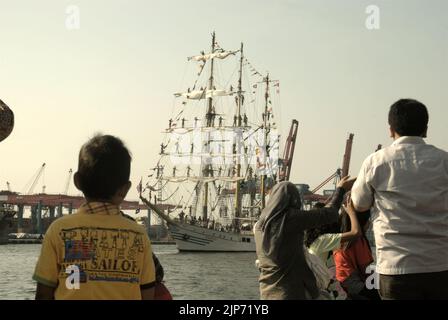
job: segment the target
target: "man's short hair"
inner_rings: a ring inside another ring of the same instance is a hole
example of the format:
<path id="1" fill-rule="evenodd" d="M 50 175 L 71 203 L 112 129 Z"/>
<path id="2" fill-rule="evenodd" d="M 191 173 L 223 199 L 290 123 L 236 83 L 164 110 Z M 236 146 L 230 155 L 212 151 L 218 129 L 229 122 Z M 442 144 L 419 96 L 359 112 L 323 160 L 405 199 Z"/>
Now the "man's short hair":
<path id="1" fill-rule="evenodd" d="M 417 100 L 409 99 L 401 99 L 393 104 L 390 108 L 389 115 L 389 124 L 393 130 L 401 136 L 423 136 L 427 129 L 429 118 L 428 112 L 426 106 Z"/>
<path id="2" fill-rule="evenodd" d="M 110 135 L 105 135 L 97 134 L 82 146 L 79 155 L 78 169 L 79 183 L 79 187 L 86 197 L 96 199 L 109 199 L 115 195 L 119 188 L 129 181 L 130 173 L 131 154 L 124 144 L 120 139 Z"/>

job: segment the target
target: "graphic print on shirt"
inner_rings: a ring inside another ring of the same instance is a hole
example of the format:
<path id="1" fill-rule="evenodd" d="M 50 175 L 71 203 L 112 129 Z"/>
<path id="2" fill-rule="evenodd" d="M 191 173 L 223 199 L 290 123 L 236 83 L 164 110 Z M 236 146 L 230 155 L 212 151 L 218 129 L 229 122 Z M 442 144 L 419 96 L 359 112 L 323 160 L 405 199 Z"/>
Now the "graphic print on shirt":
<path id="1" fill-rule="evenodd" d="M 88 281 L 105 281 L 116 282 L 139 283 L 140 271 L 138 258 L 142 256 L 144 249 L 143 234 L 132 230 L 112 229 L 88 227 L 78 227 L 80 228 L 61 229 L 60 236 L 64 244 L 64 253 L 63 262 L 61 266 L 59 277 L 64 279 L 69 275 L 64 272 L 70 265 L 76 265 L 80 271 L 80 280 L 82 284 Z"/>

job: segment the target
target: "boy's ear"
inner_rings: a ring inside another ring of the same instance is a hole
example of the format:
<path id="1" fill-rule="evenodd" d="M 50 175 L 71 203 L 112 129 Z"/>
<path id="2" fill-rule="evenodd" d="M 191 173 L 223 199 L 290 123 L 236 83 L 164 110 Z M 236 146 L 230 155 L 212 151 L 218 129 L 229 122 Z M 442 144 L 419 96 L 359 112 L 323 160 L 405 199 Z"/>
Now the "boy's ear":
<path id="1" fill-rule="evenodd" d="M 395 131 L 391 128 L 393 127 L 389 127 L 390 138 L 395 138 Z"/>
<path id="2" fill-rule="evenodd" d="M 119 196 L 123 198 L 124 199 L 129 191 L 132 185 L 131 181 L 129 181 L 121 187 L 119 191 Z"/>
<path id="3" fill-rule="evenodd" d="M 82 191 L 81 188 L 81 186 L 79 174 L 77 171 L 74 175 L 74 184 L 78 190 Z"/>

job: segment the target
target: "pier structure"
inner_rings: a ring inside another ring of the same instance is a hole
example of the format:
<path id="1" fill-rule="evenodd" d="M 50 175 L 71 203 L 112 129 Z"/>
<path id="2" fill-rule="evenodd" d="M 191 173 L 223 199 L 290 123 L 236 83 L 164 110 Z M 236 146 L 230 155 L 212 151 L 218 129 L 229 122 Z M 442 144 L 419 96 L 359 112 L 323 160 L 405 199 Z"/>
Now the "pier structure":
<path id="1" fill-rule="evenodd" d="M 4 209 L 0 214 L 0 220 L 1 224 L 0 231 L 0 238 L 7 239 L 8 233 L 19 233 L 44 234 L 51 223 L 65 214 L 72 214 L 85 202 L 85 198 L 80 196 L 72 196 L 60 194 L 42 194 L 24 195 L 8 191 L 0 191 L 0 206 L 5 209 L 8 208 L 8 215 L 3 214 Z M 140 212 L 140 210 L 147 210 L 146 220 L 150 223 L 151 219 L 151 211 L 147 206 L 136 201 L 124 201 L 121 205 L 121 210 L 135 210 L 135 212 Z M 25 209 L 29 209 L 31 213 L 30 217 L 25 220 L 24 215 Z M 172 207 L 165 205 L 158 205 L 163 211 L 168 210 Z M 146 226 L 149 235 L 150 224 Z"/>

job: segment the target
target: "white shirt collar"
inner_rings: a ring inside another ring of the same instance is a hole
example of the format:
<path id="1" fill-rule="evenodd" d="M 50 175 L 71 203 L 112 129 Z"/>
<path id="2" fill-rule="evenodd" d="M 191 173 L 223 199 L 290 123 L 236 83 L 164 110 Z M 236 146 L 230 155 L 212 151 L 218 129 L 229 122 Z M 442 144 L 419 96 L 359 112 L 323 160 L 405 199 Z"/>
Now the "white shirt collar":
<path id="1" fill-rule="evenodd" d="M 392 144 L 393 145 L 406 144 L 426 144 L 423 138 L 422 137 L 414 136 L 402 136 L 394 141 Z"/>

